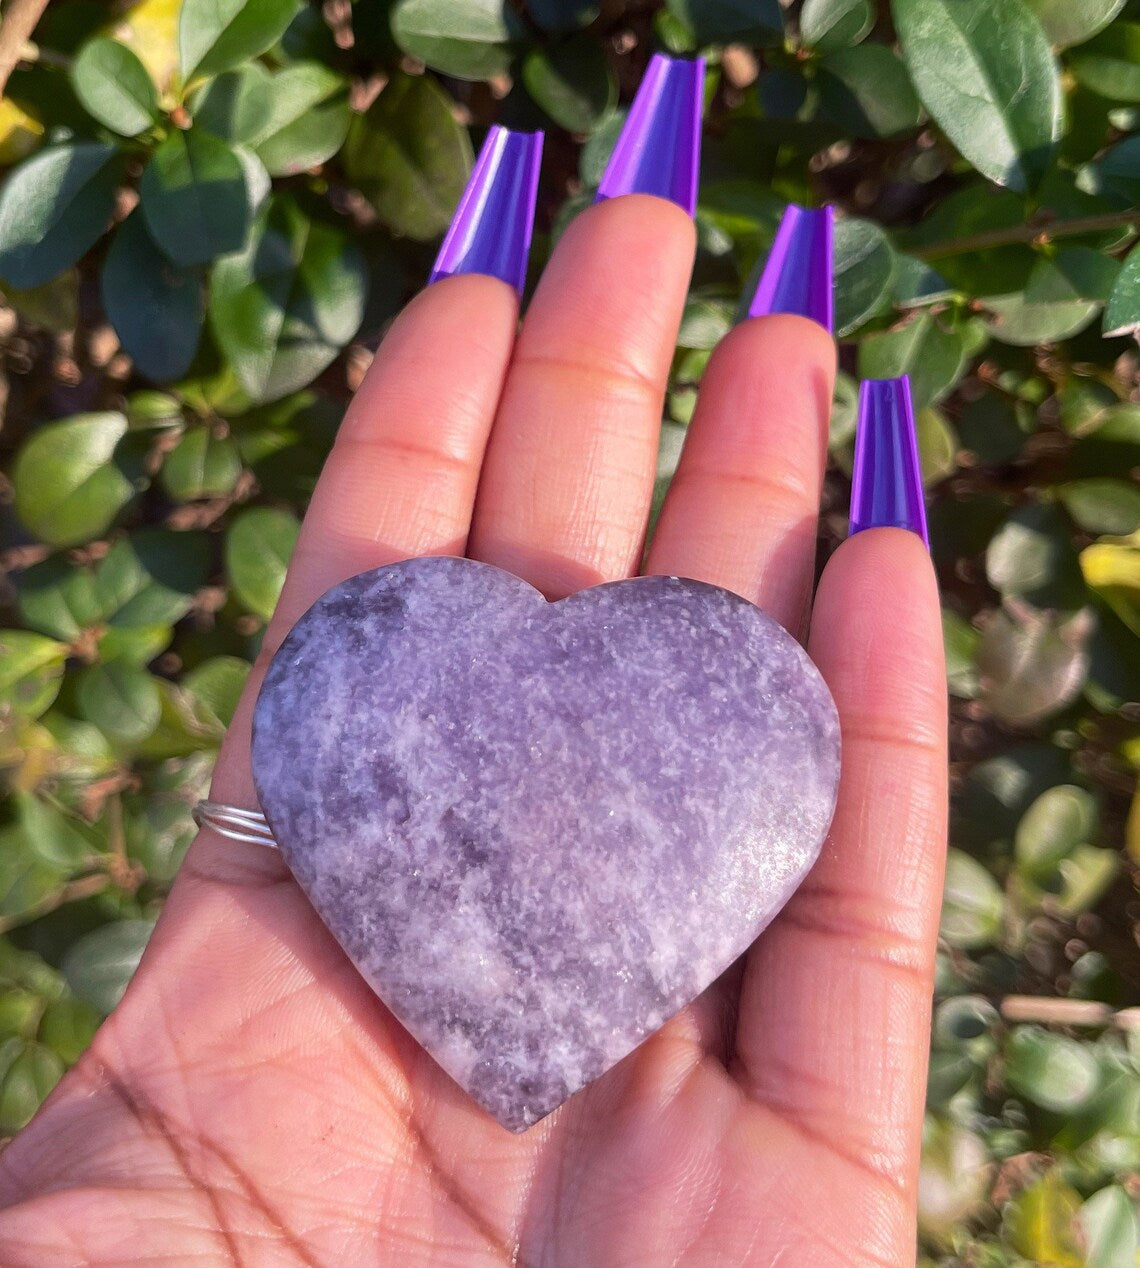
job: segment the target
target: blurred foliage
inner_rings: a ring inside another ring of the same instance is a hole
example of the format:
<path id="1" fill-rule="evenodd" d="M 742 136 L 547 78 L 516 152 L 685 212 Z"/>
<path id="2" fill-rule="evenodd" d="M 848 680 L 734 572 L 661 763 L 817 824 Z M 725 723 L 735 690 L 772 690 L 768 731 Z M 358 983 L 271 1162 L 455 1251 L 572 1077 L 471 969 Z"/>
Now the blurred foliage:
<path id="1" fill-rule="evenodd" d="M 306 502 L 350 391 L 391 315 L 422 283 L 488 124 L 548 129 L 533 272 L 571 216 L 589 201 L 646 58 L 654 48 L 709 57 L 698 257 L 668 399 L 659 475 L 668 481 L 710 349 L 730 325 L 787 201 L 835 202 L 841 368 L 822 521 L 823 553 L 845 533 L 856 375 L 912 375 L 951 669 L 954 813 L 939 961 L 922 1187 L 922 1263 L 1136 1268 L 1140 1155 L 1139 809 L 1134 797 L 1140 747 L 1140 249 L 1129 253 L 1140 227 L 1140 0 L 668 0 L 344 0 L 321 7 L 294 0 L 148 0 L 123 6 L 66 0 L 50 5 L 0 101 L 0 291 L 5 629 L 0 630 L 0 762 L 5 784 L 0 853 L 0 1131 L 18 1129 L 122 992 L 192 833 L 189 817 L 275 601 Z"/>

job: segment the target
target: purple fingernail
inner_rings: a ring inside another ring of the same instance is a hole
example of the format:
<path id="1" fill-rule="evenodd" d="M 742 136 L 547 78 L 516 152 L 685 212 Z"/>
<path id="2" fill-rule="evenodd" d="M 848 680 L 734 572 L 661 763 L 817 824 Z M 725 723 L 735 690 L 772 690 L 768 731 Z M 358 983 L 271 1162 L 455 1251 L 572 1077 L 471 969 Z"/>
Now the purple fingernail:
<path id="1" fill-rule="evenodd" d="M 701 118 L 705 59 L 677 60 L 656 53 L 649 63 L 596 194 L 598 201 L 635 192 L 656 195 L 677 203 L 692 216 L 696 209 L 701 137 Z"/>
<path id="2" fill-rule="evenodd" d="M 761 277 L 749 308 L 749 317 L 781 313 L 802 315 L 822 325 L 830 334 L 833 330 L 833 209 L 830 205 L 814 211 L 789 203 L 784 213 Z"/>
<path id="3" fill-rule="evenodd" d="M 521 294 L 525 286 L 544 134 L 515 132 L 496 125 L 489 130 L 430 275 L 429 283 L 449 275 L 478 273 L 498 277 L 514 287 Z"/>
<path id="4" fill-rule="evenodd" d="M 863 381 L 860 385 L 851 500 L 850 534 L 875 527 L 894 526 L 917 533 L 929 550 L 925 504 L 909 378 L 904 375 L 893 379 Z"/>

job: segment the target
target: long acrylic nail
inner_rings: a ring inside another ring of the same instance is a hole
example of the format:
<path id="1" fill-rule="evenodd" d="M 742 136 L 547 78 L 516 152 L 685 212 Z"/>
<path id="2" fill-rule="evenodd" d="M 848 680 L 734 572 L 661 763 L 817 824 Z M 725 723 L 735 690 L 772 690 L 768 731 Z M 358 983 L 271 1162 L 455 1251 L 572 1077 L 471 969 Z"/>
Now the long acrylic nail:
<path id="1" fill-rule="evenodd" d="M 705 65 L 703 59 L 677 60 L 656 53 L 649 63 L 597 192 L 597 200 L 633 193 L 653 194 L 673 201 L 693 215 L 696 207 L 701 139 L 701 115 Z"/>
<path id="2" fill-rule="evenodd" d="M 428 282 L 450 275 L 477 273 L 499 277 L 521 293 L 525 285 L 543 143 L 543 133 L 514 132 L 497 125 L 490 128 L 436 260 Z"/>
<path id="3" fill-rule="evenodd" d="M 749 308 L 749 316 L 785 313 L 802 315 L 816 321 L 830 333 L 833 329 L 833 209 L 829 205 L 814 211 L 790 203 L 784 213 L 773 244 Z"/>
<path id="4" fill-rule="evenodd" d="M 860 384 L 851 503 L 850 530 L 852 534 L 869 528 L 892 526 L 909 530 L 919 535 L 929 550 L 929 544 L 923 487 L 909 379 L 905 375 L 894 379 L 864 381 Z"/>

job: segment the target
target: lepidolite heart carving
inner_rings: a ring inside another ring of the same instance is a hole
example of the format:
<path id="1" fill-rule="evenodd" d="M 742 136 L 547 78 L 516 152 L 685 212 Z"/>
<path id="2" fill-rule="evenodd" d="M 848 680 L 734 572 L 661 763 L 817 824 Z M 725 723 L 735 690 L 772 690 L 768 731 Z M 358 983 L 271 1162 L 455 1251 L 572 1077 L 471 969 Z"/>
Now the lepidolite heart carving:
<path id="1" fill-rule="evenodd" d="M 647 577 L 601 585 L 555 603 L 504 571 L 469 560 L 436 557 L 413 560 L 356 576 L 331 590 L 302 618 L 278 651 L 262 687 L 254 720 L 253 769 L 262 807 L 289 866 L 323 921 L 388 1008 L 452 1077 L 507 1128 L 522 1131 L 607 1070 L 710 984 L 767 926 L 812 866 L 832 817 L 839 775 L 839 726 L 829 691 L 801 648 L 767 614 L 730 592 L 682 578 Z"/>

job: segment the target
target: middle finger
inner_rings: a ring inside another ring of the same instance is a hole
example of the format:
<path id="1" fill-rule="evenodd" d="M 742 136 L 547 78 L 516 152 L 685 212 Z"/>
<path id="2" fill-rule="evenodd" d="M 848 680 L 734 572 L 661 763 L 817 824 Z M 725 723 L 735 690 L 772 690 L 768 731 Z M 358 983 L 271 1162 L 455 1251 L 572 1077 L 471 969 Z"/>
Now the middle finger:
<path id="1" fill-rule="evenodd" d="M 469 554 L 514 572 L 554 599 L 604 580 L 628 576 L 637 570 L 651 497 L 663 400 L 693 260 L 696 239 L 691 219 L 677 206 L 659 197 L 634 194 L 599 203 L 582 213 L 567 229 L 545 270 L 521 330 L 486 453 L 474 513 Z"/>

